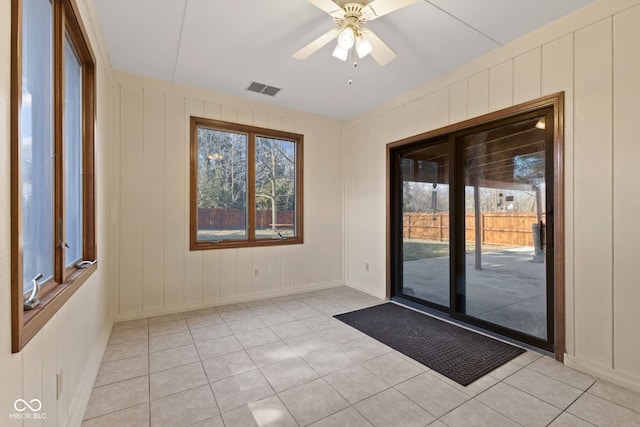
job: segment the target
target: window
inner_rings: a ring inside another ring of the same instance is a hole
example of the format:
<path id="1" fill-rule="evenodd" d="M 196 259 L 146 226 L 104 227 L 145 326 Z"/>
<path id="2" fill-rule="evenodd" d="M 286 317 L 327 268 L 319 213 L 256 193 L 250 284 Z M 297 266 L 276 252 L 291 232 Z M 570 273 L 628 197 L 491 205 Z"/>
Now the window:
<path id="1" fill-rule="evenodd" d="M 190 240 L 191 250 L 302 243 L 303 220 L 302 209 L 302 177 L 303 139 L 302 135 L 200 118 L 191 117 L 191 193 Z"/>
<path id="2" fill-rule="evenodd" d="M 12 196 L 12 352 L 19 352 L 96 268 L 94 185 L 94 135 L 95 105 L 94 58 L 73 0 L 12 0 L 11 184 Z"/>

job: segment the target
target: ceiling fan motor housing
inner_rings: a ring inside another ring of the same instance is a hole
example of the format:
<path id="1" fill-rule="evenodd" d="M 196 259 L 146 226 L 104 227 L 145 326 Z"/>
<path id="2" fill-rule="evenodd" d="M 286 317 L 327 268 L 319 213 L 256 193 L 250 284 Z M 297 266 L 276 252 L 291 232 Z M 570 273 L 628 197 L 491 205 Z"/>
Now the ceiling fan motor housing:
<path id="1" fill-rule="evenodd" d="M 345 28 L 351 26 L 357 34 L 361 25 L 364 25 L 367 19 L 362 12 L 363 8 L 363 5 L 358 3 L 348 3 L 343 6 L 344 16 L 340 17 L 334 17 L 334 20 L 340 28 Z"/>

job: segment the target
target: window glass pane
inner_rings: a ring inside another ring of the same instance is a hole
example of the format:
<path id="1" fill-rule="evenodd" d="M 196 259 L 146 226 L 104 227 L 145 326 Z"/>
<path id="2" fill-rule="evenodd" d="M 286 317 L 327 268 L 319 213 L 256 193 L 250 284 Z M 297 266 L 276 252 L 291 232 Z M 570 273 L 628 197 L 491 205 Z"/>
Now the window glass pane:
<path id="1" fill-rule="evenodd" d="M 241 240 L 247 239 L 247 160 L 248 136 L 244 134 L 203 128 L 197 128 L 197 159 L 198 165 L 197 188 L 197 208 L 198 226 L 197 241 L 204 241 Z"/>
<path id="2" fill-rule="evenodd" d="M 44 276 L 43 281 L 53 276 L 53 188 L 52 95 L 52 7 L 49 0 L 31 0 L 23 3 L 22 48 L 22 99 L 20 115 L 20 162 L 22 193 L 23 249 L 23 284 L 25 293 L 32 288 L 31 280 L 41 272 Z"/>
<path id="3" fill-rule="evenodd" d="M 272 238 L 279 239 L 297 235 L 295 222 L 296 212 L 296 143 L 292 141 L 261 137 L 256 137 L 256 177 L 255 181 L 256 207 L 256 238 Z"/>
<path id="4" fill-rule="evenodd" d="M 82 175 L 83 171 L 82 166 L 82 66 L 68 37 L 65 37 L 64 59 L 65 77 L 64 141 L 65 223 L 65 240 L 68 246 L 65 252 L 65 266 L 69 266 L 82 259 L 83 251 L 83 199 L 82 195 L 83 185 Z"/>
<path id="5" fill-rule="evenodd" d="M 450 302 L 449 279 L 450 252 L 449 233 L 450 214 L 449 209 L 449 152 L 447 138 L 439 142 L 403 153 L 400 160 L 402 195 L 402 274 L 401 293 L 417 298 L 449 308 Z"/>

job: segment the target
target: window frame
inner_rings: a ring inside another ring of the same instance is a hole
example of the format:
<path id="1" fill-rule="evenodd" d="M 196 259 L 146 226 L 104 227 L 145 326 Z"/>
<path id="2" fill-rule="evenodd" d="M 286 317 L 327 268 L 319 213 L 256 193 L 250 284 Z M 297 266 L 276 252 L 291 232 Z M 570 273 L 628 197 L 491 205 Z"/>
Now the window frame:
<path id="1" fill-rule="evenodd" d="M 304 230 L 303 217 L 303 198 L 304 192 L 303 185 L 304 169 L 303 160 L 304 156 L 303 147 L 304 136 L 300 134 L 199 117 L 190 116 L 190 203 L 190 251 L 200 250 L 270 246 L 300 244 L 304 243 L 303 234 Z M 247 134 L 247 237 L 241 240 L 224 240 L 217 242 L 197 240 L 198 228 L 198 209 L 197 205 L 198 177 L 198 141 L 197 132 L 199 128 L 204 128 L 219 131 Z M 295 167 L 296 172 L 295 193 L 295 227 L 296 235 L 282 239 L 262 238 L 256 238 L 255 232 L 256 206 L 255 188 L 256 162 L 256 137 L 263 137 L 291 141 L 296 144 Z"/>
<path id="2" fill-rule="evenodd" d="M 11 98 L 10 102 L 11 190 L 11 288 L 12 352 L 17 354 L 28 343 L 97 269 L 97 258 L 95 231 L 95 131 L 96 109 L 96 60 L 78 9 L 74 0 L 51 0 L 52 20 L 52 76 L 51 84 L 53 97 L 51 108 L 52 112 L 54 161 L 53 192 L 53 240 L 49 244 L 54 245 L 53 278 L 40 285 L 40 304 L 32 310 L 26 312 L 23 307 L 23 222 L 21 157 L 22 63 L 23 0 L 11 0 Z M 64 241 L 65 230 L 64 165 L 64 49 L 65 37 L 68 37 L 82 66 L 82 188 L 82 225 L 83 259 L 96 262 L 84 269 L 73 267 L 65 268 L 64 248 L 54 242 Z"/>

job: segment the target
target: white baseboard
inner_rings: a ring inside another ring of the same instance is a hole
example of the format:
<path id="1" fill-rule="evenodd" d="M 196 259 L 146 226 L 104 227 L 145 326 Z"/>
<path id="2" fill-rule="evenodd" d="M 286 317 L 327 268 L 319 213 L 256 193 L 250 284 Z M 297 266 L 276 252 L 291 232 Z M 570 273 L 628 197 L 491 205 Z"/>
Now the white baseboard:
<path id="1" fill-rule="evenodd" d="M 334 288 L 346 285 L 341 281 L 334 282 L 327 282 L 312 286 L 262 292 L 239 296 L 227 297 L 201 302 L 194 304 L 186 304 L 167 307 L 156 307 L 141 311 L 121 313 L 115 314 L 115 322 L 119 322 L 172 314 L 238 303 L 244 303 L 263 299 L 272 298 Z"/>
<path id="2" fill-rule="evenodd" d="M 387 299 L 386 294 L 386 289 L 381 292 L 376 292 L 369 289 L 363 287 L 358 284 L 351 282 L 347 281 L 345 285 L 349 287 L 378 298 L 385 300 Z"/>
<path id="3" fill-rule="evenodd" d="M 605 380 L 620 386 L 638 391 L 640 391 L 640 377 L 628 374 L 588 361 L 576 356 L 565 354 L 564 359 L 565 365 L 574 369 L 584 372 L 597 378 Z"/>

